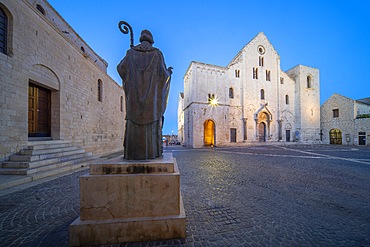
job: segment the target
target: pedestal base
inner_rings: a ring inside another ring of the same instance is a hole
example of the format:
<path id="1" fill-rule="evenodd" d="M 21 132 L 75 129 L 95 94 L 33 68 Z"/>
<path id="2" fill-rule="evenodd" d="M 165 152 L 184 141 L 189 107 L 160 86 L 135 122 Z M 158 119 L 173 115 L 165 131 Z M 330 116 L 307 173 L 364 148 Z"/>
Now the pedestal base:
<path id="1" fill-rule="evenodd" d="M 180 192 L 180 176 L 176 160 L 167 152 L 163 157 L 154 160 L 142 161 L 128 161 L 118 158 L 91 165 L 89 174 L 80 177 L 80 216 L 70 226 L 70 246 L 95 245 L 109 244 L 179 238 L 185 238 L 186 230 L 186 216 Z"/>
<path id="2" fill-rule="evenodd" d="M 112 244 L 126 242 L 133 242 L 148 241 L 164 239 L 185 238 L 186 236 L 186 217 L 182 200 L 180 200 L 180 215 L 157 217 L 134 218 L 122 219 L 100 220 L 89 220 L 81 221 L 79 217 L 69 226 L 70 235 L 70 246 L 76 246 L 104 244 Z"/>

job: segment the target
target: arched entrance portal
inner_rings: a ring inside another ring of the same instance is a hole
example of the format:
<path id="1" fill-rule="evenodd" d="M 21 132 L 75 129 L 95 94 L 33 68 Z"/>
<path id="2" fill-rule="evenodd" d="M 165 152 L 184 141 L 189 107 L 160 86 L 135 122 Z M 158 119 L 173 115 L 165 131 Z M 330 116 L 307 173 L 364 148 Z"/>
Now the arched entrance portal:
<path id="1" fill-rule="evenodd" d="M 257 131 L 258 141 L 262 142 L 266 142 L 268 138 L 270 131 L 270 123 L 271 119 L 270 115 L 266 112 L 262 111 L 264 112 L 259 112 L 259 115 L 258 113 L 256 121 L 257 127 Z"/>
<path id="2" fill-rule="evenodd" d="M 266 140 L 266 124 L 264 122 L 260 122 L 262 123 L 259 123 L 258 129 L 259 139 L 260 142 L 265 142 Z"/>
<path id="3" fill-rule="evenodd" d="M 204 145 L 207 146 L 214 146 L 215 142 L 215 125 L 214 121 L 210 120 L 206 120 L 204 123 Z"/>
<path id="4" fill-rule="evenodd" d="M 337 129 L 331 129 L 329 133 L 330 135 L 330 144 L 339 145 L 343 144 L 342 143 L 342 134 L 341 130 Z"/>

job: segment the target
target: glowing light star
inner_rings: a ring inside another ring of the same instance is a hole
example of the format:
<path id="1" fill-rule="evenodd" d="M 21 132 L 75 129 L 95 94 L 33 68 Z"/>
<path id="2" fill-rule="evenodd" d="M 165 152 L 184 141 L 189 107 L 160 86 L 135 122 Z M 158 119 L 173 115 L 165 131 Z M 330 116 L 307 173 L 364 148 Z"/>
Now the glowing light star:
<path id="1" fill-rule="evenodd" d="M 214 107 L 218 106 L 218 99 L 216 98 L 210 98 L 209 101 L 210 106 Z"/>

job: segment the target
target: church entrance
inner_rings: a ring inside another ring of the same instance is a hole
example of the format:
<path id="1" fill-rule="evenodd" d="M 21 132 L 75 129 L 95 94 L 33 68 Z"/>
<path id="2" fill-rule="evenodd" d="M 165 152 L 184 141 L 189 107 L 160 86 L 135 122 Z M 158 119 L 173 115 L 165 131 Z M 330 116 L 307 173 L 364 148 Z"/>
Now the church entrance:
<path id="1" fill-rule="evenodd" d="M 231 128 L 230 131 L 230 142 L 236 142 L 236 138 L 237 140 L 236 135 L 236 128 Z"/>
<path id="2" fill-rule="evenodd" d="M 331 129 L 329 133 L 330 135 L 330 144 L 339 145 L 343 144 L 342 143 L 342 134 L 341 130 L 337 129 Z"/>
<path id="3" fill-rule="evenodd" d="M 291 140 L 291 131 L 290 130 L 286 130 L 286 142 L 290 142 Z"/>
<path id="4" fill-rule="evenodd" d="M 207 146 L 214 146 L 215 144 L 215 125 L 214 121 L 210 120 L 206 120 L 204 123 L 204 145 Z"/>
<path id="5" fill-rule="evenodd" d="M 50 137 L 51 131 L 51 91 L 31 83 L 29 85 L 28 108 L 28 137 Z"/>
<path id="6" fill-rule="evenodd" d="M 266 142 L 266 124 L 264 122 L 260 122 L 262 123 L 259 123 L 258 131 L 259 135 L 259 141 L 262 142 Z"/>

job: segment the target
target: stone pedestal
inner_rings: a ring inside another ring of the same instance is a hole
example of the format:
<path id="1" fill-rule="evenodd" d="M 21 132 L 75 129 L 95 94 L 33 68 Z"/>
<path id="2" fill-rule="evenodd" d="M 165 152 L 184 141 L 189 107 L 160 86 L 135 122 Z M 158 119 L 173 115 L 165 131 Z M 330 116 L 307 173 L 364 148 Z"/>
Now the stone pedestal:
<path id="1" fill-rule="evenodd" d="M 185 224 L 186 218 L 180 191 L 180 175 L 176 161 L 170 153 L 165 153 L 162 157 L 154 160 L 138 161 L 126 161 L 120 157 L 103 162 L 91 164 L 89 174 L 80 177 L 80 216 L 70 226 L 70 246 L 108 244 L 145 241 L 176 238 L 185 238 Z"/>

